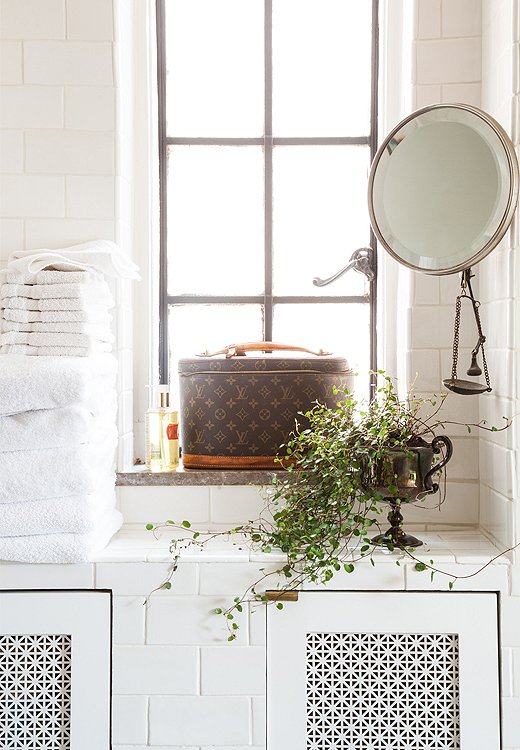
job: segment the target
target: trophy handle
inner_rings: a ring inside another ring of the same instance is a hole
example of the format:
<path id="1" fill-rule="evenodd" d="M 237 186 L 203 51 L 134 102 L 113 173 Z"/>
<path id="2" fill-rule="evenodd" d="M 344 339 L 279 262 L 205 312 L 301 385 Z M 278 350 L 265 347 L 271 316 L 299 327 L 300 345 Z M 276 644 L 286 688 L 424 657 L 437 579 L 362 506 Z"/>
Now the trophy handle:
<path id="1" fill-rule="evenodd" d="M 431 493 L 435 493 L 439 490 L 439 485 L 432 481 L 432 476 L 446 465 L 453 455 L 453 446 L 451 441 L 447 436 L 441 435 L 442 436 L 437 436 L 432 440 L 431 447 L 434 454 L 440 453 L 442 445 L 446 450 L 446 454 L 444 458 L 430 469 L 424 478 L 424 487 Z"/>

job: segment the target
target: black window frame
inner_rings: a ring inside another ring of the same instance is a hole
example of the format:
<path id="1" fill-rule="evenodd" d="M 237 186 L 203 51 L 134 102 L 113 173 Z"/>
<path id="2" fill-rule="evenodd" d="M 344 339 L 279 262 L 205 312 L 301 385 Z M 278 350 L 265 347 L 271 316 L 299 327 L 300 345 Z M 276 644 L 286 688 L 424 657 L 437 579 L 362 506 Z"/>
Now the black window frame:
<path id="1" fill-rule="evenodd" d="M 169 348 L 168 315 L 170 304 L 231 304 L 250 303 L 263 305 L 263 341 L 272 341 L 273 305 L 288 303 L 369 303 L 370 353 L 370 369 L 374 374 L 377 370 L 377 247 L 375 235 L 370 228 L 370 261 L 374 275 L 368 282 L 368 294 L 357 296 L 281 296 L 273 294 L 272 261 L 273 257 L 272 228 L 273 199 L 272 182 L 272 162 L 273 148 L 278 145 L 368 145 L 371 163 L 377 151 L 378 135 L 379 25 L 379 0 L 372 0 L 371 85 L 370 132 L 368 136 L 352 137 L 319 137 L 309 138 L 273 137 L 272 132 L 272 0 L 264 0 L 264 69 L 265 73 L 264 136 L 259 138 L 210 138 L 168 137 L 166 109 L 166 43 L 165 0 L 156 0 L 157 66 L 158 106 L 160 244 L 159 273 L 159 377 L 161 383 L 169 383 Z M 167 170 L 168 148 L 172 145 L 259 145 L 263 146 L 265 180 L 264 229 L 264 294 L 254 296 L 176 295 L 168 295 L 167 216 Z M 370 376 L 370 393 L 372 397 L 375 387 L 375 374 Z"/>

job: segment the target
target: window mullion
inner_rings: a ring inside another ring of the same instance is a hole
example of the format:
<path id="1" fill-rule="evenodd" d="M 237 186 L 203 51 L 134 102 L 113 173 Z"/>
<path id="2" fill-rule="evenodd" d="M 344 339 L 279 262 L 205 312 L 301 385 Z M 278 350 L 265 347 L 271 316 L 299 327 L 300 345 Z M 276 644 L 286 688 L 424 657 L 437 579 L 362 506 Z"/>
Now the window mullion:
<path id="1" fill-rule="evenodd" d="M 264 242 L 265 246 L 264 273 L 264 340 L 273 340 L 273 276 L 272 272 L 273 262 L 273 190 L 272 177 L 273 155 L 272 118 L 272 0 L 264 0 L 264 142 L 263 146 L 264 152 Z"/>

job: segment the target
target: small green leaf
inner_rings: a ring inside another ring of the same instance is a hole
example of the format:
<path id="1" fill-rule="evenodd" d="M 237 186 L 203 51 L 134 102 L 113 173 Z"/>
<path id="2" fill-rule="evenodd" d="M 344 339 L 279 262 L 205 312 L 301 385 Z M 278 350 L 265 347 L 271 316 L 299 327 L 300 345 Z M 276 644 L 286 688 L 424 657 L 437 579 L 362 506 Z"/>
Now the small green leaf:
<path id="1" fill-rule="evenodd" d="M 164 589 L 169 590 L 171 589 L 172 585 L 170 581 L 168 581 L 164 583 L 163 586 Z"/>
<path id="2" fill-rule="evenodd" d="M 152 523 L 148 523 L 147 525 L 146 523 L 146 529 L 150 531 L 151 530 L 153 530 L 154 526 Z"/>
<path id="3" fill-rule="evenodd" d="M 450 591 L 451 590 L 452 590 L 454 585 L 454 581 L 449 581 L 448 586 Z"/>
<path id="4" fill-rule="evenodd" d="M 215 614 L 219 615 L 223 613 L 223 612 L 222 608 L 216 608 L 214 611 Z"/>
<path id="5" fill-rule="evenodd" d="M 191 528 L 191 523 L 189 521 L 185 520 L 182 521 L 182 526 L 186 528 Z"/>
<path id="6" fill-rule="evenodd" d="M 227 640 L 228 640 L 228 642 L 234 641 L 236 638 L 236 636 L 237 635 L 233 634 L 229 636 Z"/>
<path id="7" fill-rule="evenodd" d="M 344 564 L 344 569 L 347 573 L 351 573 L 354 572 L 355 568 L 355 566 L 351 563 L 347 564 Z"/>
<path id="8" fill-rule="evenodd" d="M 427 566 L 422 562 L 417 562 L 415 565 L 415 570 L 419 572 L 426 570 Z"/>
<path id="9" fill-rule="evenodd" d="M 283 603 L 281 602 L 277 602 L 276 604 L 276 608 L 280 610 L 284 609 L 283 608 Z"/>

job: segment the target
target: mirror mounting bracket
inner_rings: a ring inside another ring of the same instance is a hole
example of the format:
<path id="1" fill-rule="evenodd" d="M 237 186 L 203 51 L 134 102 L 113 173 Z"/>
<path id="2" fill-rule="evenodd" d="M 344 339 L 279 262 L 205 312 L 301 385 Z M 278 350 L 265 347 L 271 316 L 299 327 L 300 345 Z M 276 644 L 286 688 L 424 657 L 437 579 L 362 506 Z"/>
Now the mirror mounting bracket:
<path id="1" fill-rule="evenodd" d="M 358 249 L 353 252 L 347 265 L 331 276 L 325 279 L 316 276 L 313 280 L 314 285 L 320 287 L 326 286 L 335 281 L 352 269 L 366 276 L 369 283 L 375 279 L 374 256 L 374 252 L 372 248 L 368 247 L 364 247 Z"/>

